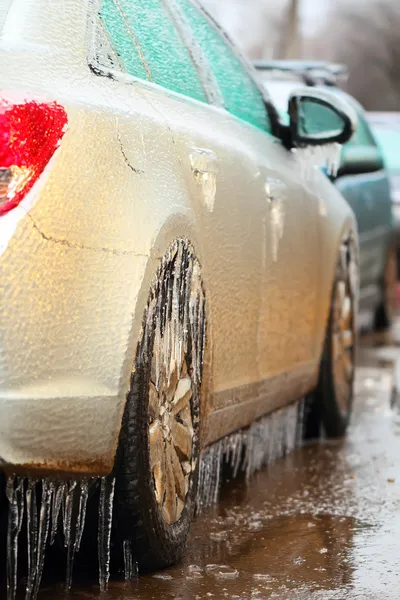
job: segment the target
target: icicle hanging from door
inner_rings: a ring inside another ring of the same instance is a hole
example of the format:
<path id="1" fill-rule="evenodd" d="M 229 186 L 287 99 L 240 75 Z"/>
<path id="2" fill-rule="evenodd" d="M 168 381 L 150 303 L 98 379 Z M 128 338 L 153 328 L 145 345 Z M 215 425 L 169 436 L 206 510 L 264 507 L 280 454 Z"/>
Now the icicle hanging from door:
<path id="1" fill-rule="evenodd" d="M 306 180 L 313 180 L 321 168 L 326 168 L 328 176 L 336 177 L 340 166 L 341 152 L 342 147 L 341 144 L 335 143 L 330 143 L 332 144 L 306 146 L 301 148 L 293 148 L 292 152 L 298 164 L 300 165 L 302 178 Z"/>

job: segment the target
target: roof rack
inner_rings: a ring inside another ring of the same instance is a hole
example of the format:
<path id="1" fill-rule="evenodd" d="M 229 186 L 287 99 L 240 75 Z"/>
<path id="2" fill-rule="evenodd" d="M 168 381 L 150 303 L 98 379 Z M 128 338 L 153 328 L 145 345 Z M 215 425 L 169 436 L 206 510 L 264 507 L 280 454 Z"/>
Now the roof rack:
<path id="1" fill-rule="evenodd" d="M 344 81 L 348 78 L 348 70 L 346 65 L 324 61 L 290 60 L 257 60 L 252 63 L 256 69 L 260 71 L 267 71 L 270 73 L 284 73 L 293 75 L 299 77 L 308 85 L 314 85 L 321 84 L 335 86 L 339 80 Z"/>

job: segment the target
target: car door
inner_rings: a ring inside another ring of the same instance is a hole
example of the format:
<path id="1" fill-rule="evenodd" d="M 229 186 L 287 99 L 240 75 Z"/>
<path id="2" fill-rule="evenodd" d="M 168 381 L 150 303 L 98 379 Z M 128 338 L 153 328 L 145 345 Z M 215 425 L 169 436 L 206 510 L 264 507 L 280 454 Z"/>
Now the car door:
<path id="1" fill-rule="evenodd" d="M 246 377 L 236 380 L 235 393 L 223 395 L 217 387 L 217 407 L 233 406 L 246 400 L 248 411 L 247 418 L 243 410 L 232 419 L 255 418 L 270 408 L 288 400 L 293 393 L 302 393 L 297 383 L 309 380 L 309 370 L 315 356 L 314 338 L 319 269 L 316 249 L 319 241 L 318 225 L 319 219 L 317 196 L 306 182 L 301 183 L 300 173 L 292 156 L 271 133 L 271 128 L 260 92 L 246 66 L 230 43 L 207 17 L 189 0 L 177 0 L 173 3 L 178 6 L 201 49 L 203 57 L 207 60 L 227 112 L 219 115 L 218 132 L 227 132 L 218 180 L 223 185 L 229 180 L 234 184 L 223 198 L 223 211 L 213 216 L 212 228 L 222 231 L 234 212 L 236 223 L 226 239 L 226 246 L 215 253 L 212 244 L 206 244 L 210 262 L 225 261 L 224 253 L 232 254 L 232 245 L 236 245 L 240 279 L 229 281 L 229 299 L 222 289 L 219 302 L 246 302 L 233 310 L 241 321 L 230 320 L 230 336 L 246 322 L 251 335 L 249 339 L 254 348 L 244 346 L 241 337 L 229 337 L 237 347 L 234 355 L 228 352 L 232 365 L 242 362 L 246 365 Z M 249 273 L 250 257 L 254 251 L 260 253 L 261 267 Z M 249 286 L 253 298 L 260 297 L 257 311 L 246 292 L 237 291 L 240 285 Z M 230 371 L 228 363 L 225 370 L 235 380 L 235 369 Z M 221 339 L 221 351 L 225 343 Z M 270 385 L 273 379 L 277 387 Z"/>
<path id="2" fill-rule="evenodd" d="M 360 275 L 361 301 L 362 307 L 369 298 L 374 299 L 378 296 L 391 230 L 391 222 L 392 218 L 390 192 L 387 174 L 385 170 L 371 172 L 354 173 L 338 178 L 336 185 L 352 208 L 356 216 L 359 231 L 360 249 Z M 343 154 L 345 160 L 347 150 L 361 150 L 372 147 L 377 152 L 378 148 L 360 107 L 358 108 L 359 125 L 354 135 L 344 147 Z"/>

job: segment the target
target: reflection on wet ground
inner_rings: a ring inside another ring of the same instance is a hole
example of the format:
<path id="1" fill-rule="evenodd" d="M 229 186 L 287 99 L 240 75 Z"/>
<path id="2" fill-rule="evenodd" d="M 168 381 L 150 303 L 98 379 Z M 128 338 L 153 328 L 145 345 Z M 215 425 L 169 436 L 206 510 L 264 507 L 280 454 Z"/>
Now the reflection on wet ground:
<path id="1" fill-rule="evenodd" d="M 195 522 L 185 560 L 180 565 L 161 572 L 142 575 L 132 583 L 126 583 L 115 574 L 106 594 L 101 595 L 102 600 L 122 600 L 230 598 L 239 600 L 272 598 L 287 599 L 400 599 L 400 409 L 391 391 L 397 377 L 393 362 L 399 353 L 393 337 L 386 336 L 382 343 L 375 337 L 364 337 L 360 351 L 353 422 L 346 440 L 309 445 L 276 462 L 267 469 L 253 477 L 249 485 L 239 481 L 224 484 L 220 505 L 200 516 Z M 79 599 L 92 598 L 99 595 L 94 573 L 90 576 L 77 570 L 71 597 Z M 39 596 L 41 600 L 61 600 L 64 596 L 61 585 L 50 583 L 51 573 L 47 573 L 47 579 Z"/>

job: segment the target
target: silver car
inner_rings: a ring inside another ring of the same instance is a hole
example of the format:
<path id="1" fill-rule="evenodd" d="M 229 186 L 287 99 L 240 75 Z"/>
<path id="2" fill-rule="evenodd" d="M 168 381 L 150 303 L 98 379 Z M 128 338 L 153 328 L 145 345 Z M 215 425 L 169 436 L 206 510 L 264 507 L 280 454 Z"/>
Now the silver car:
<path id="1" fill-rule="evenodd" d="M 104 588 L 108 574 L 112 508 L 115 521 L 115 543 L 145 566 L 167 566 L 181 557 L 196 505 L 215 500 L 222 454 L 232 452 L 239 467 L 242 447 L 256 427 L 265 432 L 265 414 L 281 410 L 279 453 L 292 449 L 298 439 L 298 406 L 306 396 L 308 409 L 299 420 L 315 428 L 322 422 L 328 435 L 343 435 L 350 416 L 354 367 L 354 332 L 357 295 L 357 235 L 354 214 L 338 192 L 316 168 L 306 173 L 297 159 L 308 146 L 323 148 L 346 141 L 354 130 L 351 109 L 335 98 L 303 87 L 290 95 L 290 124 L 281 124 L 265 92 L 258 88 L 249 65 L 197 4 L 188 0 L 3 0 L 0 5 L 1 143 L 0 202 L 0 461 L 7 478 L 6 491 L 10 506 L 9 597 L 14 597 L 17 576 L 15 550 L 22 510 L 26 510 L 30 548 L 36 548 L 28 566 L 27 593 L 38 593 L 46 541 L 59 533 L 59 518 L 62 511 L 70 558 L 79 547 L 90 483 L 100 478 L 100 581 Z M 270 458 L 267 446 L 249 446 L 246 457 L 249 472 Z M 40 528 L 35 530 L 35 495 L 41 490 Z"/>

